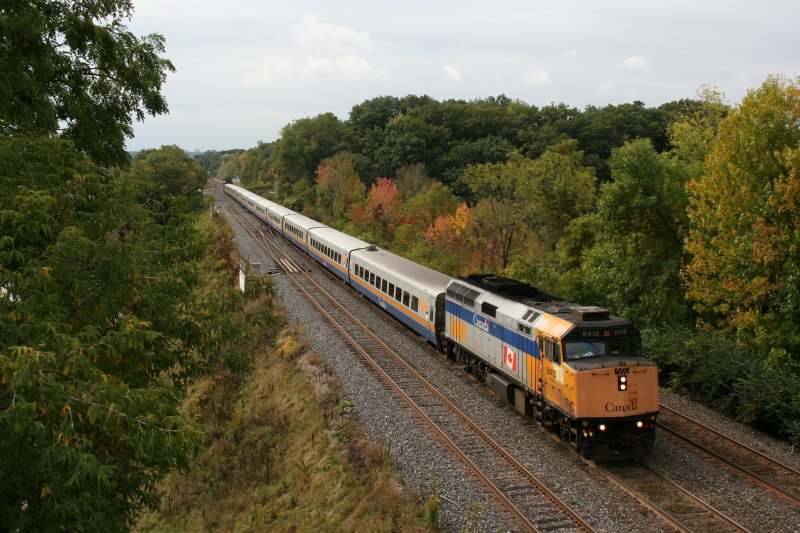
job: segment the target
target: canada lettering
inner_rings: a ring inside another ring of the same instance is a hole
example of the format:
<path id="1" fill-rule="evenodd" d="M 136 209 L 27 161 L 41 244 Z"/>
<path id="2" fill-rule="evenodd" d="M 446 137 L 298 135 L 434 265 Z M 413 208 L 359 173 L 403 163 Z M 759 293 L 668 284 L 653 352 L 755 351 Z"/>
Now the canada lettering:
<path id="1" fill-rule="evenodd" d="M 631 401 L 630 403 L 622 405 L 618 405 L 611 402 L 606 403 L 605 407 L 605 411 L 608 412 L 618 413 L 625 412 L 638 411 L 638 401 Z"/>

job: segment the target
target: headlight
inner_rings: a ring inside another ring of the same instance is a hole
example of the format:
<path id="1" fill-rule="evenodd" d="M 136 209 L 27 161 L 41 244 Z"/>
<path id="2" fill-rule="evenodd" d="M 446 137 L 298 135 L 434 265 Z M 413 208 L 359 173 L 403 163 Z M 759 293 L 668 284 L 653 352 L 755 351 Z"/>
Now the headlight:
<path id="1" fill-rule="evenodd" d="M 641 421 L 637 421 L 636 424 L 637 428 L 643 428 L 644 426 L 644 422 L 640 420 Z"/>
<path id="2" fill-rule="evenodd" d="M 599 430 L 601 431 L 605 431 L 606 429 L 606 425 L 604 424 L 600 424 L 599 426 Z"/>

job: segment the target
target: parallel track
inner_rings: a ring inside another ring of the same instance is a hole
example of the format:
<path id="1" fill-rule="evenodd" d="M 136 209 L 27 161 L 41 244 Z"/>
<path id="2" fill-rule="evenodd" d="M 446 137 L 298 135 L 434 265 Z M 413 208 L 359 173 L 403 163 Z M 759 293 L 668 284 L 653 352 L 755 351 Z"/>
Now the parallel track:
<path id="1" fill-rule="evenodd" d="M 767 455 L 741 443 L 681 413 L 662 404 L 660 408 L 676 421 L 666 425 L 664 418 L 658 423 L 658 427 L 681 441 L 699 450 L 714 462 L 722 463 L 739 475 L 763 487 L 782 498 L 796 505 L 800 505 L 800 472 L 793 468 Z M 677 422 L 682 426 L 682 431 L 678 431 L 672 426 Z"/>
<path id="2" fill-rule="evenodd" d="M 243 217 L 238 208 L 228 209 L 251 235 L 284 271 L 295 285 L 320 312 L 363 361 L 402 399 L 416 417 L 462 462 L 469 473 L 479 480 L 521 528 L 528 531 L 595 531 L 574 510 L 507 451 L 482 430 L 464 413 L 460 410 L 355 317 L 309 275 L 295 264 L 276 243 L 268 239 L 257 222 L 251 216 Z"/>
<path id="3" fill-rule="evenodd" d="M 610 480 L 679 531 L 688 533 L 693 531 L 714 532 L 747 532 L 747 529 L 697 496 L 692 494 L 638 460 L 630 463 L 615 463 L 604 465 L 599 468 Z"/>

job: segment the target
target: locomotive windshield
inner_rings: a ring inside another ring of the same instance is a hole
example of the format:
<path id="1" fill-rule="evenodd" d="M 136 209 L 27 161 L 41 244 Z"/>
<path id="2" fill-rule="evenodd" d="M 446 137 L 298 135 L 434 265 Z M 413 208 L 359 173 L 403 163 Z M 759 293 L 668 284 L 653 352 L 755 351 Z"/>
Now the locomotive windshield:
<path id="1" fill-rule="evenodd" d="M 612 355 L 613 356 L 642 356 L 641 342 L 640 337 L 616 337 L 618 338 L 584 340 L 566 341 L 564 344 L 564 352 L 565 360 L 571 360 L 580 359 L 588 357 Z"/>

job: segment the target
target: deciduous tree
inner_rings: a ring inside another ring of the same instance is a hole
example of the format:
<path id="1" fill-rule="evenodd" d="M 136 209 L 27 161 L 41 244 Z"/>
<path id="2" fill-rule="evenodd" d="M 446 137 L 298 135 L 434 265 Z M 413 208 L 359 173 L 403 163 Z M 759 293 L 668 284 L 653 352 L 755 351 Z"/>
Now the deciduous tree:
<path id="1" fill-rule="evenodd" d="M 761 347 L 776 350 L 776 358 L 787 350 L 797 356 L 799 352 L 800 300 L 800 240 L 798 236 L 800 197 L 800 181 L 798 177 L 800 137 L 800 81 L 771 77 L 758 88 L 750 91 L 741 103 L 720 123 L 717 137 L 711 146 L 703 176 L 691 184 L 689 214 L 691 228 L 685 247 L 691 258 L 684 272 L 688 297 L 707 321 L 716 322 Z"/>
<path id="2" fill-rule="evenodd" d="M 353 167 L 353 154 L 343 152 L 322 160 L 317 170 L 317 185 L 316 185 L 318 204 L 325 210 L 327 214 L 335 218 L 339 218 L 346 213 L 350 206 L 364 199 L 366 189 Z"/>
<path id="3" fill-rule="evenodd" d="M 281 178 L 293 183 L 301 179 L 313 177 L 317 168 L 324 159 L 332 156 L 342 149 L 347 134 L 343 124 L 333 113 L 324 113 L 311 118 L 305 118 L 294 121 L 284 127 L 281 131 L 281 136 L 276 145 L 276 162 Z"/>
<path id="4" fill-rule="evenodd" d="M 164 227 L 154 223 L 147 211 L 134 202 L 135 185 L 122 174 L 108 174 L 76 151 L 71 143 L 51 137 L 3 137 L 0 146 L 0 306 L 0 470 L 0 529 L 9 531 L 70 529 L 122 530 L 142 507 L 156 504 L 155 484 L 170 470 L 184 463 L 194 446 L 194 428 L 177 413 L 179 394 L 167 376 L 177 379 L 196 371 L 200 362 L 215 360 L 206 349 L 220 344 L 202 333 L 205 329 L 199 308 L 190 302 L 197 275 L 191 264 L 204 250 L 193 227 Z"/>
<path id="5" fill-rule="evenodd" d="M 0 84 L 0 132 L 5 135 L 19 133 L 51 134 L 56 132 L 75 143 L 75 147 L 87 153 L 99 164 L 127 163 L 125 140 L 133 136 L 132 119 L 143 120 L 146 114 L 155 116 L 167 112 L 167 103 L 161 91 L 167 72 L 174 71 L 172 63 L 163 57 L 164 38 L 156 34 L 138 37 L 128 31 L 123 22 L 133 14 L 132 2 L 128 0 L 71 1 L 61 0 L 38 0 L 29 2 L 4 2 L 0 14 L 0 68 L 3 74 Z"/>

